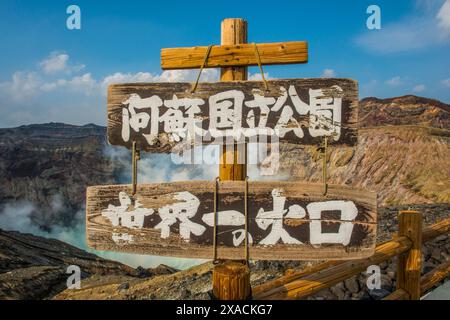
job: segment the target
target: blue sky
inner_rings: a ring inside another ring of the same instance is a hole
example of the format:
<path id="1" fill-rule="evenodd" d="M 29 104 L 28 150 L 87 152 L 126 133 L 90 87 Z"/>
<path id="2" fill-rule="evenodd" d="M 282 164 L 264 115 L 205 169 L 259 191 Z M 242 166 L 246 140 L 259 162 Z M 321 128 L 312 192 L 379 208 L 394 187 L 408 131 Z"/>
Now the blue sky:
<path id="1" fill-rule="evenodd" d="M 240 1 L 237 5 L 230 1 L 104 1 L 64 0 L 18 1 L 1 0 L 0 5 L 0 93 L 1 127 L 10 127 L 24 124 L 56 121 L 77 124 L 94 123 L 104 125 L 106 120 L 106 88 L 109 83 L 127 81 L 193 81 L 197 70 L 164 72 L 160 68 L 160 48 L 167 47 L 219 44 L 220 40 L 220 21 L 228 17 L 242 17 L 249 22 L 249 42 L 266 42 L 304 40 L 309 42 L 310 57 L 308 65 L 268 66 L 263 69 L 273 78 L 294 78 L 327 76 L 353 78 L 360 82 L 360 97 L 376 96 L 381 98 L 412 94 L 438 99 L 450 104 L 450 0 L 344 1 L 284 1 L 275 6 L 269 1 Z M 82 30 L 67 30 L 66 25 L 66 7 L 76 3 L 81 9 Z M 366 27 L 367 7 L 376 3 L 381 9 L 381 30 L 370 30 Z M 217 70 L 207 70 L 202 80 L 215 81 L 218 76 Z M 258 68 L 249 68 L 254 78 Z"/>

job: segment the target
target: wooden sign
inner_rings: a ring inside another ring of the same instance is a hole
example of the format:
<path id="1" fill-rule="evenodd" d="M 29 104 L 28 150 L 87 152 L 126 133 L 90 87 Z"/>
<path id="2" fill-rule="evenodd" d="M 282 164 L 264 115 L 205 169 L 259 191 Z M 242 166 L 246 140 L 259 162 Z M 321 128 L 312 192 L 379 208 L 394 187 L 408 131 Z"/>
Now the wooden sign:
<path id="1" fill-rule="evenodd" d="M 329 143 L 354 146 L 357 142 L 358 89 L 356 81 L 348 79 L 293 79 L 268 81 L 268 91 L 262 81 L 207 83 L 200 83 L 195 92 L 191 94 L 193 83 L 161 83 L 119 84 L 110 86 L 108 96 L 108 139 L 110 144 L 131 148 L 134 140 L 140 150 L 154 152 L 170 152 L 175 145 L 180 144 L 226 144 L 249 142 L 269 142 L 282 141 L 299 144 L 320 144 L 325 136 L 330 136 Z"/>
<path id="2" fill-rule="evenodd" d="M 298 63 L 308 63 L 308 45 L 306 41 L 292 41 L 290 42 L 266 43 L 257 44 L 257 48 L 261 65 L 274 65 Z M 213 46 L 209 54 L 206 67 L 211 68 L 223 67 L 252 66 L 258 65 L 257 57 L 255 54 L 255 44 L 240 44 L 236 45 L 227 45 Z M 208 47 L 202 46 L 179 48 L 163 48 L 161 51 L 161 68 L 165 70 L 176 69 L 183 69 L 200 68 L 203 64 Z"/>
<path id="3" fill-rule="evenodd" d="M 330 185 L 326 196 L 322 195 L 323 184 L 307 184 L 296 182 L 248 182 L 248 223 L 249 259 L 271 260 L 352 259 L 367 257 L 373 254 L 376 241 L 376 193 L 346 187 Z M 191 258 L 213 258 L 214 220 L 214 198 L 215 182 L 205 181 L 194 181 L 158 184 L 138 185 L 136 196 L 131 196 L 132 185 L 95 186 L 87 188 L 87 244 L 95 249 Z M 223 259 L 244 259 L 245 219 L 244 197 L 245 182 L 239 181 L 218 182 L 218 195 L 216 219 L 217 235 L 217 257 Z"/>

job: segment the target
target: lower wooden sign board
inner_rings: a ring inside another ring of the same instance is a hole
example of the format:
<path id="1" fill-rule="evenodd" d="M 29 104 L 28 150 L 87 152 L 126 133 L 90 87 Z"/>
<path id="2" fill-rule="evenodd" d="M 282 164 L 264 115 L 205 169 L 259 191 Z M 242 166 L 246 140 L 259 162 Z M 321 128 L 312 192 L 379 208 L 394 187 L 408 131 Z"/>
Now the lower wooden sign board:
<path id="1" fill-rule="evenodd" d="M 217 182 L 217 206 L 215 215 L 214 204 L 216 181 L 191 181 L 170 183 L 137 185 L 136 195 L 132 196 L 132 185 L 93 186 L 87 189 L 87 243 L 93 249 L 189 258 L 213 258 L 214 221 L 216 223 L 216 256 L 221 259 L 243 259 L 245 255 L 245 182 L 239 181 Z M 375 193 L 348 187 L 329 185 L 327 194 L 323 195 L 323 185 L 294 182 L 248 182 L 248 194 L 247 227 L 249 258 L 253 260 L 286 260 L 351 259 L 364 258 L 373 254 L 376 242 L 377 201 Z"/>

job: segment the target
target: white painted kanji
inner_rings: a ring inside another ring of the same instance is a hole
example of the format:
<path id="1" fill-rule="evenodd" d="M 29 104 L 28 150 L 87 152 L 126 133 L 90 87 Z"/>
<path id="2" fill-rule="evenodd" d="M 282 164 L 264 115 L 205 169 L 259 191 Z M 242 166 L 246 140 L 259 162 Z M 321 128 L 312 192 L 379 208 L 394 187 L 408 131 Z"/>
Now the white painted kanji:
<path id="1" fill-rule="evenodd" d="M 201 117 L 196 117 L 197 114 L 201 113 L 200 106 L 206 102 L 202 99 L 196 98 L 182 98 L 180 99 L 174 94 L 173 99 L 164 101 L 164 105 L 169 109 L 161 116 L 159 121 L 163 123 L 164 132 L 170 134 L 170 140 L 178 142 L 182 139 L 186 138 L 189 140 L 194 139 L 196 133 L 202 135 L 202 121 Z"/>
<path id="2" fill-rule="evenodd" d="M 154 145 L 160 133 L 160 122 L 164 133 L 168 134 L 170 142 L 179 142 L 183 140 L 193 140 L 198 136 L 226 143 L 222 140 L 216 138 L 231 137 L 238 142 L 242 137 L 267 136 L 276 135 L 282 139 L 290 132 L 300 139 L 305 137 L 305 129 L 313 137 L 332 136 L 336 142 L 340 139 L 341 131 L 343 90 L 338 85 L 322 89 L 309 89 L 307 101 L 303 101 L 299 95 L 294 85 L 290 85 L 287 89 L 281 85 L 276 97 L 267 96 L 258 90 L 253 90 L 252 99 L 245 100 L 245 93 L 240 90 L 229 90 L 212 95 L 208 97 L 209 114 L 202 113 L 202 108 L 206 103 L 205 99 L 186 97 L 180 98 L 175 95 L 171 99 L 163 100 L 157 95 L 142 99 L 137 93 L 132 93 L 122 104 L 122 139 L 126 142 L 130 141 L 132 130 L 142 135 L 150 145 Z M 267 126 L 269 118 L 274 112 L 277 117 L 277 122 L 273 128 Z M 208 119 L 209 127 L 204 130 L 202 126 L 204 119 Z M 166 107 L 163 112 L 160 107 Z"/>
<path id="3" fill-rule="evenodd" d="M 199 199 L 187 191 L 174 193 L 173 199 L 180 201 L 175 203 L 161 207 L 158 211 L 159 215 L 162 220 L 159 224 L 155 226 L 155 229 L 161 229 L 161 238 L 168 238 L 170 235 L 170 227 L 178 221 L 179 221 L 179 233 L 182 239 L 186 241 L 190 240 L 191 233 L 198 236 L 202 235 L 206 229 L 203 225 L 188 220 L 196 215 L 200 203 Z"/>
<path id="4" fill-rule="evenodd" d="M 270 106 L 276 102 L 276 99 L 272 97 L 266 97 L 256 93 L 254 95 L 254 100 L 248 101 L 244 104 L 249 108 L 251 108 L 246 117 L 246 121 L 249 128 L 244 129 L 246 136 L 252 136 L 261 134 L 266 135 L 270 135 L 274 130 L 267 128 L 267 123 L 269 116 L 270 110 L 271 112 Z M 259 109 L 258 116 L 255 113 L 254 109 Z"/>
<path id="5" fill-rule="evenodd" d="M 354 226 L 352 221 L 357 217 L 358 210 L 355 204 L 351 201 L 338 200 L 338 201 L 317 202 L 311 203 L 306 206 L 309 216 L 311 220 L 310 225 L 310 243 L 314 245 L 318 245 L 326 243 L 331 244 L 341 244 L 345 246 L 349 244 Z M 322 233 L 322 211 L 340 211 L 341 215 L 340 220 L 345 222 L 340 222 L 339 232 L 335 233 Z"/>
<path id="6" fill-rule="evenodd" d="M 155 211 L 153 209 L 143 208 L 141 203 L 136 199 L 134 205 L 132 205 L 132 201 L 128 195 L 124 192 L 119 192 L 119 198 L 120 206 L 108 205 L 108 208 L 102 211 L 102 216 L 110 220 L 113 226 L 116 227 L 121 226 L 131 228 L 142 228 L 144 225 L 144 221 L 145 217 L 152 215 Z"/>
<path id="7" fill-rule="evenodd" d="M 358 209 L 353 201 L 343 200 L 320 201 L 308 203 L 305 208 L 297 204 L 286 205 L 287 199 L 283 194 L 285 190 L 276 188 L 271 191 L 272 199 L 272 210 L 267 211 L 263 208 L 259 208 L 255 220 L 256 224 L 260 229 L 269 231 L 257 243 L 261 245 L 275 245 L 279 243 L 295 245 L 302 245 L 301 241 L 290 235 L 285 226 L 285 219 L 304 219 L 308 214 L 309 232 L 309 243 L 313 245 L 332 244 L 341 244 L 345 246 L 349 245 L 354 227 L 354 221 L 358 214 Z M 198 197 L 187 191 L 182 191 L 168 195 L 173 203 L 156 208 L 143 208 L 141 203 L 137 200 L 133 201 L 125 192 L 120 192 L 118 197 L 120 206 L 110 205 L 102 212 L 102 216 L 108 219 L 114 227 L 124 227 L 132 229 L 140 229 L 145 228 L 145 218 L 153 215 L 158 216 L 162 220 L 153 227 L 161 231 L 161 238 L 166 239 L 171 236 L 171 227 L 178 223 L 179 235 L 184 241 L 189 242 L 192 234 L 199 237 L 206 232 L 206 226 L 213 227 L 215 222 L 217 226 L 236 227 L 230 231 L 233 245 L 237 246 L 241 245 L 245 238 L 245 215 L 237 210 L 224 210 L 206 213 L 200 219 L 202 223 L 191 221 L 197 214 L 201 203 Z M 340 224 L 338 232 L 322 232 L 322 223 L 327 222 L 321 215 L 326 211 L 333 211 L 340 212 L 340 218 L 328 221 Z M 131 234 L 113 231 L 113 242 L 120 244 L 134 242 Z M 254 243 L 254 237 L 251 233 L 252 230 L 248 230 L 248 238 L 250 244 Z M 257 210 L 257 208 L 250 208 L 250 210 Z M 216 213 L 216 223 L 214 218 Z"/>
<path id="8" fill-rule="evenodd" d="M 232 231 L 233 239 L 233 245 L 236 247 L 240 245 L 244 242 L 245 238 L 245 229 L 240 229 Z M 249 245 L 253 244 L 253 239 L 250 233 L 248 232 L 247 231 L 248 239 L 248 243 Z"/>
<path id="9" fill-rule="evenodd" d="M 299 138 L 304 138 L 304 133 L 298 120 L 294 116 L 294 109 L 289 105 L 285 105 L 288 98 L 288 92 L 284 87 L 280 87 L 281 95 L 277 100 L 276 104 L 272 107 L 271 111 L 277 112 L 281 109 L 281 114 L 277 123 L 275 127 L 275 131 L 278 136 L 282 138 L 289 132 L 293 132 Z M 292 85 L 289 89 L 289 96 L 297 111 L 299 115 L 305 115 L 307 112 L 306 105 L 300 100 L 294 87 Z"/>
<path id="10" fill-rule="evenodd" d="M 240 136 L 242 127 L 242 107 L 244 99 L 244 92 L 237 90 L 231 90 L 212 95 L 209 99 L 209 131 L 212 137 L 224 136 L 224 131 L 230 133 L 237 138 Z"/>
<path id="11" fill-rule="evenodd" d="M 141 129 L 146 129 L 150 123 L 150 132 L 142 134 L 151 146 L 157 139 L 159 131 L 159 107 L 161 107 L 163 103 L 162 99 L 156 95 L 150 96 L 152 97 L 142 99 L 137 93 L 131 93 L 127 100 L 123 101 L 122 105 L 127 106 L 122 109 L 122 139 L 127 142 L 130 140 L 130 127 L 136 132 L 140 132 Z M 150 113 L 144 111 L 140 112 L 136 112 L 135 110 L 150 109 Z"/>
<path id="12" fill-rule="evenodd" d="M 265 230 L 270 226 L 272 226 L 270 233 L 258 243 L 264 245 L 276 245 L 281 239 L 284 244 L 301 244 L 302 242 L 290 236 L 283 226 L 283 222 L 284 218 L 296 218 L 300 219 L 306 216 L 305 210 L 300 205 L 293 205 L 286 209 L 285 208 L 286 197 L 282 196 L 283 189 L 275 189 L 272 191 L 273 205 L 273 210 L 265 212 L 263 208 L 259 209 L 258 213 L 255 220 L 257 224 L 261 229 Z"/>
<path id="13" fill-rule="evenodd" d="M 322 89 L 315 90 L 309 89 L 310 105 L 309 132 L 312 137 L 327 136 L 332 136 L 335 141 L 339 140 L 341 133 L 342 103 L 343 90 L 338 86 L 334 86 L 328 89 L 333 91 L 332 98 L 330 95 L 326 95 Z"/>

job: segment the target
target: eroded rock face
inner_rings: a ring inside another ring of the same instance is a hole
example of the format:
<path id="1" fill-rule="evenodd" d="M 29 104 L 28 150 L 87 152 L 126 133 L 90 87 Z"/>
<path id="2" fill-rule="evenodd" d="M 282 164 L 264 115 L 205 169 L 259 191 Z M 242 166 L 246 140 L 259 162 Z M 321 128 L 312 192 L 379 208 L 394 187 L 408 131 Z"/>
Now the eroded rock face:
<path id="1" fill-rule="evenodd" d="M 152 269 L 145 269 L 141 268 L 135 269 L 117 262 L 104 259 L 60 241 L 16 232 L 0 230 L 0 299 L 44 299 L 52 297 L 67 288 L 66 283 L 68 276 L 67 269 L 71 264 L 80 267 L 82 279 L 98 276 L 97 285 L 104 283 L 106 280 L 111 281 L 112 276 L 116 282 L 124 282 L 177 272 L 178 270 L 162 265 Z"/>
<path id="2" fill-rule="evenodd" d="M 0 129 L 0 209 L 7 204 L 19 205 L 30 204 L 35 207 L 32 216 L 42 229 L 47 229 L 54 225 L 71 226 L 76 213 L 84 208 L 85 194 L 86 187 L 90 185 L 116 183 L 115 171 L 116 167 L 104 155 L 106 128 L 94 125 L 77 126 L 55 123 L 37 125 L 30 125 L 9 129 Z"/>
<path id="3" fill-rule="evenodd" d="M 430 203 L 450 203 L 450 170 L 448 169 L 450 156 L 450 106 L 433 100 L 411 96 L 382 100 L 368 97 L 360 102 L 360 124 L 358 145 L 352 148 L 346 147 L 335 148 L 331 146 L 328 151 L 328 182 L 332 184 L 342 184 L 367 189 L 378 193 L 379 206 Z M 322 165 L 321 156 L 316 147 L 289 145 L 281 145 L 281 169 L 296 179 L 314 182 L 322 182 Z"/>
<path id="4" fill-rule="evenodd" d="M 360 101 L 359 118 L 359 128 L 391 125 L 418 125 L 427 127 L 431 127 L 443 129 L 450 129 L 450 106 L 439 101 L 426 98 L 410 95 L 406 96 L 387 99 L 367 98 Z"/>

